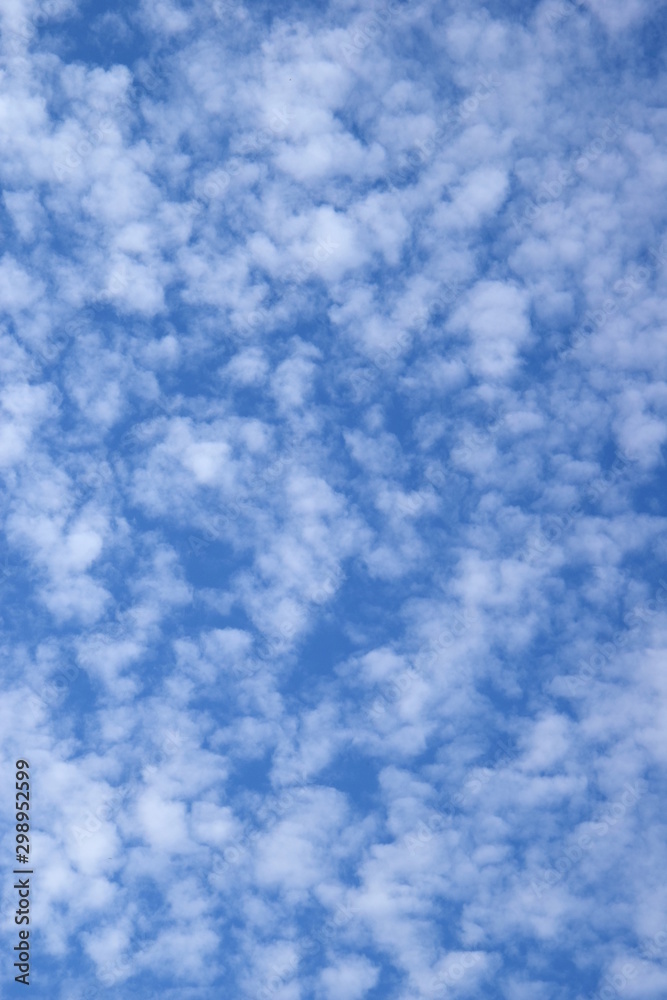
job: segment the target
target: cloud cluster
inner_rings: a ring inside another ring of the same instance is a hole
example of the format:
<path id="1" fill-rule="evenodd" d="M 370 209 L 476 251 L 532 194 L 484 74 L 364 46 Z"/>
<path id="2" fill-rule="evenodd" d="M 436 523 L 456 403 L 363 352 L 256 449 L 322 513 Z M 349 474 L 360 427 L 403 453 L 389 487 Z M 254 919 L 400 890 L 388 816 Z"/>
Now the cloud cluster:
<path id="1" fill-rule="evenodd" d="M 202 0 L 116 5 L 97 16 L 71 0 L 14 0 L 0 12 L 2 174 L 0 284 L 0 389 L 2 729 L 5 761 L 28 758 L 38 790 L 33 810 L 35 966 L 55 1000 L 230 996 L 261 1000 L 476 997 L 510 1000 L 665 996 L 667 897 L 658 874 L 664 866 L 665 574 L 664 456 L 667 437 L 664 72 L 651 32 L 664 32 L 664 5 L 614 0 L 501 6 L 399 2 L 264 5 Z"/>

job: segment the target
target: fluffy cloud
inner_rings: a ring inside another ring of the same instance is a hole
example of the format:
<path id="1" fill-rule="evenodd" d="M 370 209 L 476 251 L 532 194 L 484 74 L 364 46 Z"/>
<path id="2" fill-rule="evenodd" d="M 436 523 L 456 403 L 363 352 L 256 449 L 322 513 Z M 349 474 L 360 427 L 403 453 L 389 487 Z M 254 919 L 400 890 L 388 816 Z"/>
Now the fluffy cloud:
<path id="1" fill-rule="evenodd" d="M 117 6 L 91 19 L 73 3 L 13 1 L 2 10 L 2 254 L 0 261 L 0 468 L 2 475 L 2 726 L 6 760 L 30 760 L 38 965 L 59 999 L 118 995 L 282 999 L 477 996 L 505 1000 L 664 996 L 667 898 L 656 873 L 664 869 L 665 651 L 667 594 L 663 463 L 667 434 L 663 76 L 647 26 L 661 38 L 662 5 L 547 1 L 527 10 L 403 3 L 248 6 L 223 0 Z"/>

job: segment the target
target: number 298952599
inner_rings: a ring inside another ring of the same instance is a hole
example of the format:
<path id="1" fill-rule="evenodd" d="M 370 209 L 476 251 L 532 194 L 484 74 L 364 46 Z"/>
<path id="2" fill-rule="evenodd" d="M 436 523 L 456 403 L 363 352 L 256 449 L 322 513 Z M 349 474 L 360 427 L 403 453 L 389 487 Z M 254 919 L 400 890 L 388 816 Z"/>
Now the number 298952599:
<path id="1" fill-rule="evenodd" d="M 23 759 L 17 759 L 16 764 L 16 851 L 17 862 L 24 864 L 29 862 L 30 849 L 29 834 L 29 814 L 30 798 L 29 763 Z"/>

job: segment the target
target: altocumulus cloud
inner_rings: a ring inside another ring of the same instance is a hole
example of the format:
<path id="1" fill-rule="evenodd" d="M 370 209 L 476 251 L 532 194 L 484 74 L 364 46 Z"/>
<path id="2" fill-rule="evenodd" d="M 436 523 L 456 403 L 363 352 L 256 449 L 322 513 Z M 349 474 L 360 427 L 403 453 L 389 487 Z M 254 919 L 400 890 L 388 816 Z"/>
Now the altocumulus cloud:
<path id="1" fill-rule="evenodd" d="M 2 175 L 0 277 L 0 411 L 3 787 L 9 802 L 16 758 L 31 761 L 32 989 L 49 1000 L 236 997 L 251 1000 L 429 1000 L 485 996 L 491 1000 L 656 999 L 667 996 L 665 854 L 667 539 L 664 509 L 667 402 L 665 135 L 665 5 L 642 0 L 470 4 L 409 0 L 306 4 L 195 0 L 97 6 L 78 0 L 15 0 L 0 11 Z M 2 884 L 5 978 L 11 983 L 14 889 Z M 13 815 L 3 810 L 5 861 L 14 849 Z"/>

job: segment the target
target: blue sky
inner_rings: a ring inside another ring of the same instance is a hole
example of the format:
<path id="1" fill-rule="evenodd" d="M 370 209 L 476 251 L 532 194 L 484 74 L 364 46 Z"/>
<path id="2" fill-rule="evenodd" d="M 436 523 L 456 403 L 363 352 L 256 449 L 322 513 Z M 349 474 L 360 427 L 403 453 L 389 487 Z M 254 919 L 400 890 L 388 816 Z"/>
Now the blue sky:
<path id="1" fill-rule="evenodd" d="M 667 995 L 667 904 L 665 842 L 667 565 L 665 445 L 667 441 L 665 4 L 657 0 L 592 0 L 534 3 L 339 2 L 286 4 L 215 2 L 88 3 L 10 0 L 1 9 L 0 409 L 3 794 L 11 804 L 15 759 L 30 760 L 33 789 L 32 994 L 52 1000 L 205 1000 L 225 996 L 238 1000 L 659 1000 Z M 13 995 L 14 889 L 3 883 L 3 997 Z M 10 808 L 3 813 L 3 852 L 12 859 L 15 832 Z"/>

